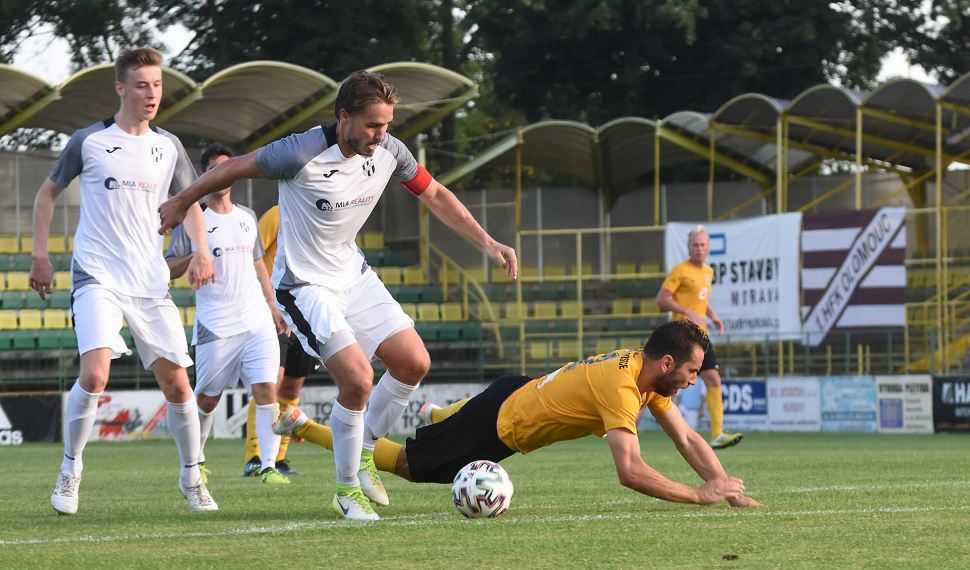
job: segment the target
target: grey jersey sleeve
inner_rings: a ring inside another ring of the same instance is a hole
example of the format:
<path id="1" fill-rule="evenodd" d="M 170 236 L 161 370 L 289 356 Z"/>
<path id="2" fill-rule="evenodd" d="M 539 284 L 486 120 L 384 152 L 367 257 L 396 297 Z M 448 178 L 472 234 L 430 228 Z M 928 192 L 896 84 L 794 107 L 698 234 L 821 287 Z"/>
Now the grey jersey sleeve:
<path id="1" fill-rule="evenodd" d="M 293 179 L 315 157 L 325 151 L 328 147 L 326 136 L 321 127 L 316 127 L 303 133 L 294 134 L 273 142 L 262 148 L 256 155 L 256 163 L 260 170 L 267 179 L 276 180 Z"/>
<path id="2" fill-rule="evenodd" d="M 397 159 L 397 167 L 392 175 L 399 180 L 406 182 L 414 179 L 418 172 L 417 166 L 417 162 L 413 155 L 403 142 L 389 134 L 385 134 L 384 138 L 381 142 L 381 146 L 390 152 Z"/>
<path id="3" fill-rule="evenodd" d="M 177 152 L 177 156 L 172 179 L 169 189 L 169 195 L 174 196 L 192 184 L 197 178 L 197 174 L 180 140 L 174 135 L 160 128 L 158 132 L 171 140 L 175 147 Z"/>
<path id="4" fill-rule="evenodd" d="M 105 128 L 104 122 L 99 122 L 84 129 L 78 130 L 72 135 L 51 172 L 49 177 L 58 187 L 65 188 L 81 173 L 83 166 L 82 148 L 84 140 L 90 135 Z"/>
<path id="5" fill-rule="evenodd" d="M 253 218 L 255 233 L 255 240 L 253 254 L 254 262 L 262 259 L 265 254 L 265 250 L 263 247 L 260 233 L 258 227 L 258 220 L 254 211 L 249 208 L 236 203 L 235 206 L 237 207 Z"/>
<path id="6" fill-rule="evenodd" d="M 168 249 L 165 255 L 166 260 L 176 259 L 184 257 L 193 253 L 192 244 L 191 240 L 187 234 L 183 225 L 179 225 L 173 232 L 172 238 Z"/>

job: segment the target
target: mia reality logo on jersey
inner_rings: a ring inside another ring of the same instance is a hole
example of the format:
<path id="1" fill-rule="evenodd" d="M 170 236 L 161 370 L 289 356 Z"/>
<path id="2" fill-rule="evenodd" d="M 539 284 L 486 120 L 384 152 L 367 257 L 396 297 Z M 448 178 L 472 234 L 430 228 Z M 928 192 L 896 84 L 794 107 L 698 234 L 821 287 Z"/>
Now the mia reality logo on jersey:
<path id="1" fill-rule="evenodd" d="M 109 190 L 134 189 L 146 191 L 154 191 L 159 186 L 154 183 L 135 181 L 125 180 L 119 181 L 113 177 L 107 177 L 104 182 L 104 187 Z"/>
<path id="2" fill-rule="evenodd" d="M 323 211 L 328 211 L 343 210 L 349 208 L 367 205 L 374 201 L 374 195 L 369 196 L 359 197 L 352 200 L 344 201 L 338 201 L 335 205 L 326 199 L 318 199 L 315 204 L 318 210 Z"/>

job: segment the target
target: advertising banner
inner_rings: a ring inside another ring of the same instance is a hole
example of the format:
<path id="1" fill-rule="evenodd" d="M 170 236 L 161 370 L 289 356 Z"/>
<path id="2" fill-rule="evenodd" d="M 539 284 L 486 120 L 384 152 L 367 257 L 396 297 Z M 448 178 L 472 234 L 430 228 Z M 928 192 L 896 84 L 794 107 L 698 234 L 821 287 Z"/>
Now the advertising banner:
<path id="1" fill-rule="evenodd" d="M 752 380 L 728 381 L 724 380 L 721 387 L 724 414 L 723 425 L 724 431 L 732 432 L 737 431 L 767 431 L 768 427 L 766 384 L 765 380 Z"/>
<path id="2" fill-rule="evenodd" d="M 211 438 L 220 439 L 241 439 L 244 434 L 248 411 L 249 397 L 244 389 L 224 390 L 221 400 L 214 411 L 214 417 Z"/>
<path id="3" fill-rule="evenodd" d="M 822 432 L 860 432 L 871 433 L 876 431 L 876 401 L 873 377 L 824 377 L 821 381 Z"/>
<path id="4" fill-rule="evenodd" d="M 711 306 L 724 323 L 726 335 L 730 335 L 732 342 L 739 342 L 747 335 L 756 335 L 761 342 L 768 334 L 772 340 L 796 340 L 800 338 L 801 323 L 799 315 L 798 256 L 802 213 L 787 213 L 729 222 L 709 222 L 704 224 L 709 233 L 711 246 L 706 262 L 715 270 L 709 297 Z M 665 264 L 667 271 L 688 258 L 688 235 L 697 223 L 667 223 L 665 237 Z M 724 337 L 712 334 L 714 344 L 725 342 Z"/>
<path id="5" fill-rule="evenodd" d="M 904 263 L 906 243 L 905 208 L 888 208 L 836 212 L 806 213 L 803 218 L 802 245 L 803 328 L 812 347 L 829 342 L 830 333 L 840 329 L 875 329 L 904 328 L 906 321 L 905 303 L 906 271 Z"/>
<path id="6" fill-rule="evenodd" d="M 398 421 L 392 428 L 389 435 L 413 435 L 416 428 L 425 424 L 417 415 L 424 404 L 430 402 L 443 407 L 460 400 L 473 397 L 485 389 L 490 383 L 461 384 L 422 384 L 412 396 L 408 407 Z M 337 393 L 336 387 L 305 387 L 301 393 L 299 407 L 314 421 L 321 424 L 329 425 L 329 418 Z"/>
<path id="7" fill-rule="evenodd" d="M 877 402 L 877 431 L 881 433 L 934 433 L 933 415 L 932 378 L 927 375 L 901 375 L 899 376 L 874 376 Z"/>
<path id="8" fill-rule="evenodd" d="M 62 403 L 60 394 L 38 394 L 32 395 L 0 396 L 0 446 L 19 445 L 25 442 L 54 442 L 62 440 Z"/>
<path id="9" fill-rule="evenodd" d="M 970 432 L 970 377 L 933 377 L 933 416 L 935 424 L 935 432 Z"/>
<path id="10" fill-rule="evenodd" d="M 768 430 L 772 431 L 793 432 L 816 432 L 821 431 L 822 416 L 821 411 L 820 382 L 819 378 L 768 378 L 767 385 Z"/>
<path id="11" fill-rule="evenodd" d="M 167 403 L 162 392 L 157 390 L 146 390 L 144 391 L 123 391 L 113 392 L 105 391 L 99 398 L 95 423 L 88 441 L 123 441 L 147 438 L 171 438 L 166 419 Z"/>

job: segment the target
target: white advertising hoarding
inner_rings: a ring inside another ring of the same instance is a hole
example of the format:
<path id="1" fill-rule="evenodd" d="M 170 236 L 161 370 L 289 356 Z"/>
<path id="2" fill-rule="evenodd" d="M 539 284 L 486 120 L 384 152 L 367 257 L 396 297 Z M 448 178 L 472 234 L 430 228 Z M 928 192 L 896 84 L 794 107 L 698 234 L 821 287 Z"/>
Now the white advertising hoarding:
<path id="1" fill-rule="evenodd" d="M 877 402 L 877 432 L 882 433 L 934 433 L 932 376 L 927 375 L 878 376 L 874 377 Z"/>
<path id="2" fill-rule="evenodd" d="M 794 432 L 821 432 L 821 409 L 820 382 L 819 378 L 769 378 L 767 382 L 768 424 L 770 431 Z"/>

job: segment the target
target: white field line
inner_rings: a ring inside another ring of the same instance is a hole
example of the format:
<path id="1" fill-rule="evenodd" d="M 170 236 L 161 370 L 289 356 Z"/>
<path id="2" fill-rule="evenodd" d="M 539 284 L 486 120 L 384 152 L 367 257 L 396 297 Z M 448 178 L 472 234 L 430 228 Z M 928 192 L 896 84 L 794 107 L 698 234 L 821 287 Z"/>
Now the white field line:
<path id="1" fill-rule="evenodd" d="M 457 517 L 454 513 L 439 513 L 427 515 L 390 517 L 375 522 L 323 521 L 299 523 L 212 532 L 178 533 L 156 533 L 94 537 L 90 536 L 23 540 L 0 540 L 0 546 L 39 545 L 63 543 L 98 543 L 133 540 L 153 540 L 175 538 L 202 538 L 226 536 L 238 536 L 330 528 L 344 528 L 368 525 L 399 526 L 416 526 L 478 524 L 533 524 L 590 521 L 702 518 L 815 516 L 857 514 L 885 514 L 927 512 L 960 511 L 970 510 L 970 505 L 948 507 L 878 508 L 801 511 L 739 510 L 709 513 L 585 515 L 553 517 L 527 517 L 511 518 L 505 517 L 493 520 L 468 520 Z"/>
<path id="2" fill-rule="evenodd" d="M 773 491 L 763 492 L 759 494 L 787 494 L 817 492 L 846 491 L 862 491 L 892 489 L 903 488 L 923 488 L 970 485 L 970 481 L 953 481 L 951 482 L 908 483 L 888 485 L 835 486 L 831 487 L 800 488 L 778 491 Z"/>

